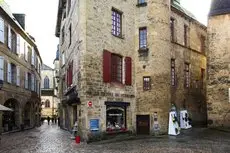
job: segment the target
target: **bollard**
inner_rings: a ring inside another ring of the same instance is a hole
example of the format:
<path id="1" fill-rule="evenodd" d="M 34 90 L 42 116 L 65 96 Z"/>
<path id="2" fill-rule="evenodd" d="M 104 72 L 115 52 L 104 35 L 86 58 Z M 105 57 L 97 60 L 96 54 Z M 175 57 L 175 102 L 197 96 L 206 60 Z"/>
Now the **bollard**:
<path id="1" fill-rule="evenodd" d="M 80 136 L 76 136 L 75 140 L 78 145 L 80 142 Z"/>

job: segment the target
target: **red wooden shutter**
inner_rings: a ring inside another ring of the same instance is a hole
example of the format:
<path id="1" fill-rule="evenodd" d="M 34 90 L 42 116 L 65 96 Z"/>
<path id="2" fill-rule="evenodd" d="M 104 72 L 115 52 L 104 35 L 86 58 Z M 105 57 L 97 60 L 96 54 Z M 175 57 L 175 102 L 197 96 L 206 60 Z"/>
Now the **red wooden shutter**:
<path id="1" fill-rule="evenodd" d="M 125 76 L 125 84 L 127 85 L 131 85 L 132 83 L 132 61 L 131 57 L 126 57 L 125 60 L 125 71 L 126 69 Z"/>
<path id="2" fill-rule="evenodd" d="M 69 86 L 72 84 L 73 76 L 73 60 L 70 65 L 70 71 L 69 69 L 70 73 L 69 71 L 70 75 Z"/>
<path id="3" fill-rule="evenodd" d="M 69 85 L 69 66 L 67 69 L 67 75 L 66 79 L 67 78 L 66 82 L 67 84 L 67 88 Z"/>
<path id="4" fill-rule="evenodd" d="M 108 51 L 104 50 L 103 55 L 103 81 L 106 82 L 111 82 L 111 53 Z"/>

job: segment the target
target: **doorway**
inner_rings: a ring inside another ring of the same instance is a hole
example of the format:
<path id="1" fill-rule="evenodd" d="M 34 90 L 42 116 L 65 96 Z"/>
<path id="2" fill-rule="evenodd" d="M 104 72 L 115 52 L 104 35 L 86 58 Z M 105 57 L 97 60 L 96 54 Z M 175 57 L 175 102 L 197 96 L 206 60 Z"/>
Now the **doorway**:
<path id="1" fill-rule="evenodd" d="M 149 135 L 150 133 L 150 116 L 148 115 L 137 115 L 136 118 L 136 122 L 137 134 L 140 135 Z"/>

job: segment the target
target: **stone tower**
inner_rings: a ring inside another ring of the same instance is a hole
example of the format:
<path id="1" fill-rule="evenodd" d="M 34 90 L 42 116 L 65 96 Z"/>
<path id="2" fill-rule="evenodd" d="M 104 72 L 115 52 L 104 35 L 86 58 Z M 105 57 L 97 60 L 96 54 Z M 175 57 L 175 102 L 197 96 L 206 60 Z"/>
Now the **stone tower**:
<path id="1" fill-rule="evenodd" d="M 230 31 L 230 0 L 213 0 L 211 6 L 208 23 L 208 57 L 208 75 L 207 94 L 208 120 L 209 126 L 230 126 L 230 100 L 229 96 L 230 86 L 230 75 L 229 71 L 230 67 Z"/>

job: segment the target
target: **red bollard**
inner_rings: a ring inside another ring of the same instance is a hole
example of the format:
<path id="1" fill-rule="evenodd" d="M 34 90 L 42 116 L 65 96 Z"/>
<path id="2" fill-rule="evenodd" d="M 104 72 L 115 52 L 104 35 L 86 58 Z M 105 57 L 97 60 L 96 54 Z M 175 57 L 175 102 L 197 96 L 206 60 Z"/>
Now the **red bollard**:
<path id="1" fill-rule="evenodd" d="M 75 139 L 76 143 L 79 144 L 80 142 L 80 136 L 76 136 Z"/>

